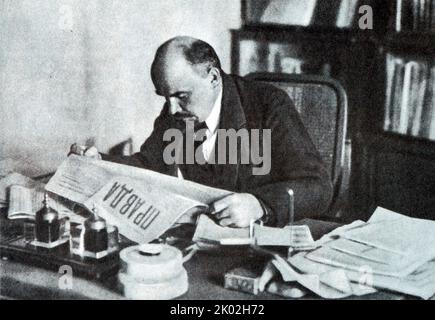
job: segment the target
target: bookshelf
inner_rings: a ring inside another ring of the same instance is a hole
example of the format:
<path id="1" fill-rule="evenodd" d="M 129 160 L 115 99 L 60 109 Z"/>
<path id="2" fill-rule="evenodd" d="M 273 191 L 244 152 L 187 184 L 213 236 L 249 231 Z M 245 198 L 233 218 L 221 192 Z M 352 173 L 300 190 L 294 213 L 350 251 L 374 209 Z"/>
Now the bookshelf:
<path id="1" fill-rule="evenodd" d="M 435 188 L 435 99 L 434 95 L 435 77 L 435 26 L 433 17 L 435 13 L 435 1 L 431 0 L 419 1 L 390 1 L 388 23 L 389 27 L 385 35 L 378 39 L 379 54 L 378 65 L 378 90 L 382 90 L 382 94 L 375 100 L 376 108 L 367 114 L 367 121 L 373 120 L 376 126 L 370 134 L 366 134 L 368 142 L 365 147 L 366 158 L 365 167 L 367 175 L 366 183 L 368 207 L 372 209 L 378 204 L 416 217 L 435 219 L 433 209 L 435 202 L 433 192 Z M 411 12 L 420 12 L 419 17 L 432 17 L 432 26 L 429 21 L 419 22 Z M 399 26 L 397 17 L 401 2 L 402 6 L 401 18 L 403 25 Z M 413 8 L 414 4 L 422 8 L 429 9 L 429 13 Z M 406 3 L 406 9 L 402 8 Z"/>
<path id="2" fill-rule="evenodd" d="M 266 12 L 266 5 L 278 0 L 244 0 L 242 4 L 243 28 L 233 31 L 232 73 L 241 74 L 258 71 L 319 74 L 335 78 L 342 84 L 348 95 L 348 138 L 352 139 L 351 202 L 347 219 L 368 218 L 378 205 L 409 215 L 434 219 L 435 191 L 435 125 L 433 140 L 429 133 L 423 134 L 421 128 L 427 125 L 430 117 L 428 113 L 434 102 L 424 102 L 431 93 L 429 89 L 419 89 L 424 98 L 414 92 L 424 81 L 427 88 L 431 86 L 431 69 L 435 62 L 435 0 L 403 0 L 375 1 L 353 0 L 317 0 L 321 9 L 314 9 L 309 25 L 305 20 L 299 25 L 289 24 L 277 19 L 270 21 L 261 18 L 261 12 Z M 400 121 L 395 125 L 387 124 L 388 116 L 395 114 L 388 106 L 388 93 L 393 85 L 391 64 L 394 59 L 402 59 L 404 73 L 406 68 L 408 94 L 401 94 L 395 103 L 398 115 L 394 115 Z M 372 5 L 374 17 L 374 27 L 371 31 L 357 28 L 358 12 L 352 12 L 347 19 L 346 27 L 338 27 L 339 15 L 343 25 L 343 7 L 356 9 L 363 5 Z M 402 3 L 401 21 L 405 24 L 398 29 L 398 2 Z M 406 21 L 410 12 L 418 13 L 417 18 L 411 17 L 412 22 Z M 327 15 L 327 21 L 316 21 L 316 16 Z M 420 10 L 412 9 L 412 3 L 418 3 Z M 423 67 L 411 62 L 415 60 L 422 63 Z M 249 57 L 257 52 L 261 58 Z M 403 105 L 409 111 L 397 109 Z M 418 85 L 410 83 L 419 78 Z M 423 8 L 429 9 L 430 13 L 424 12 Z M 406 121 L 406 115 L 410 116 L 411 120 Z M 419 112 L 413 112 L 416 105 Z M 254 2 L 262 2 L 257 7 Z"/>

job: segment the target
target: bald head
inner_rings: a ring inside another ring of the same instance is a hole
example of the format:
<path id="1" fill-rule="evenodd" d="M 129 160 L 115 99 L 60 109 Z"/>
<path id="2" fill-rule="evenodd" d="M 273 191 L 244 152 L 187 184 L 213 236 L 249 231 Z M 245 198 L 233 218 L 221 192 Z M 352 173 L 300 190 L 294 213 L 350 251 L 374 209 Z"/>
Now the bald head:
<path id="1" fill-rule="evenodd" d="M 170 107 L 171 113 L 177 118 L 183 119 L 192 118 L 203 121 L 207 118 L 222 88 L 222 74 L 220 62 L 213 48 L 205 42 L 191 37 L 177 37 L 167 41 L 160 46 L 157 51 L 151 69 L 151 76 L 156 89 L 156 93 L 164 97 L 167 103 Z"/>
<path id="2" fill-rule="evenodd" d="M 192 67 L 199 73 L 205 76 L 210 69 L 213 68 L 221 69 L 221 63 L 214 49 L 207 43 L 201 40 L 195 38 L 184 36 L 181 36 L 170 39 L 164 43 L 157 49 L 151 70 L 151 75 L 154 81 L 159 73 L 163 72 L 167 69 L 172 67 L 173 64 L 179 64 L 182 62 L 186 63 Z"/>

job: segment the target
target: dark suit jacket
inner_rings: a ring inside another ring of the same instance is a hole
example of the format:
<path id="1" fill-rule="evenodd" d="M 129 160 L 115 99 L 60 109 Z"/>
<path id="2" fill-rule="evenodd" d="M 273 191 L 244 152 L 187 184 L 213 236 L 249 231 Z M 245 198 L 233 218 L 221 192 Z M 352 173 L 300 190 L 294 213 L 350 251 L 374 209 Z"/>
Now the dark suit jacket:
<path id="1" fill-rule="evenodd" d="M 279 226 L 285 225 L 288 220 L 289 198 L 287 192 L 289 187 L 294 190 L 295 198 L 295 219 L 318 216 L 328 209 L 332 195 L 332 186 L 328 172 L 309 136 L 291 100 L 285 92 L 269 84 L 249 81 L 237 76 L 223 74 L 223 92 L 222 105 L 219 129 L 271 129 L 271 169 L 269 174 L 263 175 L 252 175 L 252 164 L 233 164 L 219 165 L 219 169 L 216 174 L 216 181 L 207 184 L 218 186 L 231 191 L 249 193 L 253 194 L 265 205 L 272 217 L 272 224 Z M 177 170 L 176 165 L 166 165 L 163 160 L 163 151 L 169 142 L 163 142 L 163 135 L 166 129 L 177 127 L 169 112 L 166 104 L 154 124 L 154 129 L 151 135 L 141 147 L 140 152 L 129 157 L 115 158 L 103 155 L 103 159 L 145 168 L 171 175 L 176 176 Z"/>

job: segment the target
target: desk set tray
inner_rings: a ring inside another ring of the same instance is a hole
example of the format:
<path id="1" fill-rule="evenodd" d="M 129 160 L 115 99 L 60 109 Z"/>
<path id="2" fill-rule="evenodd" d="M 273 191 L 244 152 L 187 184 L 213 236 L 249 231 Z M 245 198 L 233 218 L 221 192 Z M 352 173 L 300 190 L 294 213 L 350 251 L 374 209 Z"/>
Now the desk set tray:
<path id="1" fill-rule="evenodd" d="M 85 278 L 92 279 L 103 280 L 117 273 L 119 268 L 119 255 L 117 252 L 99 259 L 92 259 L 75 255 L 70 252 L 69 241 L 55 248 L 49 249 L 35 246 L 25 241 L 23 222 L 22 220 L 8 220 L 0 217 L 0 254 L 2 259 L 6 259 L 55 271 L 57 272 L 61 266 L 66 265 L 70 266 L 74 273 Z"/>

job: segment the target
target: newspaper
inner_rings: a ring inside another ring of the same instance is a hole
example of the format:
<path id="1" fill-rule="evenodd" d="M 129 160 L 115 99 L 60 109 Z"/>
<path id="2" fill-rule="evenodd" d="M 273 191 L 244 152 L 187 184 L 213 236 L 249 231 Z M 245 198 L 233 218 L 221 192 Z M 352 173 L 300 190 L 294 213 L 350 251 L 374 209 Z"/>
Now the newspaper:
<path id="1" fill-rule="evenodd" d="M 50 180 L 46 186 L 46 190 L 64 197 L 72 201 L 83 204 L 91 197 L 107 184 L 112 178 L 121 176 L 130 178 L 141 183 L 160 190 L 162 194 L 176 194 L 199 202 L 205 204 L 209 204 L 232 193 L 228 191 L 202 185 L 197 183 L 158 173 L 153 171 L 106 161 L 71 155 L 59 167 L 55 174 Z"/>
<path id="2" fill-rule="evenodd" d="M 177 223 L 184 222 L 194 222 L 198 213 L 206 211 L 209 204 L 230 194 L 231 192 L 206 186 L 189 181 L 180 179 L 148 170 L 105 161 L 86 158 L 73 155 L 63 162 L 46 186 L 46 190 L 72 201 L 84 205 L 90 210 L 95 206 L 99 214 L 110 223 L 118 227 L 121 234 L 138 243 L 146 243 L 158 237 Z"/>
<path id="3" fill-rule="evenodd" d="M 112 178 L 108 183 L 87 201 L 85 202 L 85 206 L 91 210 L 97 209 L 98 214 L 102 217 L 109 223 L 118 227 L 119 232 L 131 240 L 140 243 L 147 243 L 157 238 L 171 227 L 181 216 L 186 215 L 192 216 L 192 221 L 195 221 L 195 215 L 207 210 L 207 206 L 197 201 L 175 194 L 162 194 L 160 189 L 156 186 L 147 185 L 130 178 L 121 176 Z"/>

